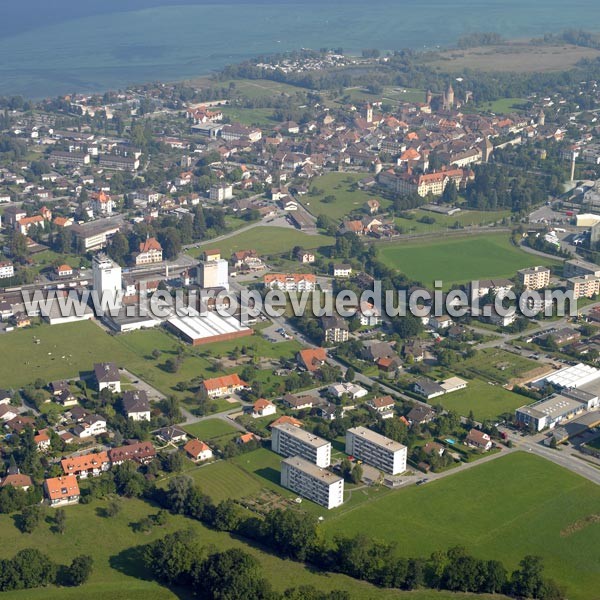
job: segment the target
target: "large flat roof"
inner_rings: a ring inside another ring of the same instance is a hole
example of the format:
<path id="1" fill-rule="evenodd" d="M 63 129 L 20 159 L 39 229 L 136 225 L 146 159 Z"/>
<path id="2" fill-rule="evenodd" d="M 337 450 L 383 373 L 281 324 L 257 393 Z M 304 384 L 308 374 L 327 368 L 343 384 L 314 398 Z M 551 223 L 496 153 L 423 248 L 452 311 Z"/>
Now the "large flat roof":
<path id="1" fill-rule="evenodd" d="M 580 363 L 578 364 L 564 368 L 543 377 L 533 382 L 533 385 L 541 387 L 547 383 L 563 388 L 578 388 L 593 381 L 600 378 L 600 370 L 584 364 Z"/>
<path id="2" fill-rule="evenodd" d="M 167 322 L 192 340 L 207 339 L 213 337 L 230 334 L 250 331 L 250 328 L 243 325 L 234 316 L 222 316 L 213 311 L 207 311 L 200 315 L 190 316 L 177 316 L 170 318 Z"/>
<path id="3" fill-rule="evenodd" d="M 517 409 L 520 412 L 539 418 L 547 416 L 553 419 L 561 416 L 584 408 L 582 402 L 559 394 L 555 394 L 549 398 L 528 406 L 524 406 Z"/>
<path id="4" fill-rule="evenodd" d="M 404 445 L 371 430 L 361 426 L 348 429 L 348 431 L 357 436 L 365 439 L 377 445 L 393 452 L 407 448 Z"/>
<path id="5" fill-rule="evenodd" d="M 315 478 L 320 480 L 329 485 L 339 482 L 343 478 L 328 470 L 320 467 L 298 456 L 290 457 L 283 460 L 281 462 L 297 468 L 303 472 Z"/>
<path id="6" fill-rule="evenodd" d="M 304 443 L 313 447 L 318 448 L 330 444 L 330 442 L 305 430 L 288 423 L 283 423 L 273 427 L 273 430 L 277 429 L 286 432 L 292 437 L 298 439 Z"/>

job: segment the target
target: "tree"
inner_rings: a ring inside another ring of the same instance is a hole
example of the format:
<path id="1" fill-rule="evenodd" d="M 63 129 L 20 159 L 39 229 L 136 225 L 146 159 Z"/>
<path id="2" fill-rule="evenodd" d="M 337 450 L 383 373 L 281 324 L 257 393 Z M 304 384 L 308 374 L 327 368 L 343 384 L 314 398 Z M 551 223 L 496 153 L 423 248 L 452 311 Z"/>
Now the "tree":
<path id="1" fill-rule="evenodd" d="M 34 505 L 32 506 L 26 506 L 21 513 L 19 521 L 19 527 L 23 533 L 32 533 L 40 523 L 42 519 L 42 510 L 40 506 Z"/>
<path id="2" fill-rule="evenodd" d="M 239 509 L 232 499 L 226 499 L 217 505 L 215 509 L 212 524 L 217 530 L 224 531 L 234 531 L 240 522 L 241 518 Z"/>
<path id="3" fill-rule="evenodd" d="M 54 514 L 54 523 L 56 532 L 62 535 L 66 529 L 66 511 L 61 508 L 57 508 Z"/>
<path id="4" fill-rule="evenodd" d="M 176 258 L 181 251 L 182 245 L 180 233 L 175 227 L 166 227 L 159 235 L 159 240 L 163 249 L 163 254 L 165 259 L 170 260 Z"/>
<path id="5" fill-rule="evenodd" d="M 543 572 L 543 566 L 542 559 L 537 556 L 527 555 L 519 563 L 519 569 L 513 572 L 511 579 L 511 591 L 514 595 L 526 598 L 540 598 L 539 593 L 542 588 L 543 580 L 542 574 Z"/>
<path id="6" fill-rule="evenodd" d="M 79 586 L 87 582 L 93 570 L 93 558 L 88 555 L 81 555 L 74 558 L 69 568 L 67 579 L 69 584 L 73 586 Z"/>
<path id="7" fill-rule="evenodd" d="M 196 588 L 206 600 L 246 600 L 250 598 L 254 600 L 265 600 L 271 597 L 270 587 L 268 582 L 261 576 L 259 563 L 254 557 L 240 549 L 232 549 L 213 554 L 204 561 L 194 575 L 194 582 Z"/>
<path id="8" fill-rule="evenodd" d="M 115 262 L 121 265 L 124 265 L 128 256 L 130 251 L 129 242 L 126 236 L 120 232 L 116 232 L 112 237 L 108 249 L 108 254 Z"/>
<path id="9" fill-rule="evenodd" d="M 48 556 L 36 549 L 30 548 L 26 548 L 17 553 L 11 562 L 14 573 L 14 577 L 17 582 L 19 587 L 27 589 L 44 586 L 54 582 L 56 578 L 56 565 L 52 562 Z"/>
<path id="10" fill-rule="evenodd" d="M 108 503 L 106 508 L 105 513 L 108 517 L 115 517 L 120 513 L 122 509 L 122 505 L 121 501 L 116 498 L 112 498 Z"/>
<path id="11" fill-rule="evenodd" d="M 417 336 L 422 331 L 422 325 L 420 320 L 416 317 L 410 314 L 394 320 L 393 325 L 395 331 L 401 338 L 405 339 Z"/>
<path id="12" fill-rule="evenodd" d="M 346 372 L 345 376 L 346 382 L 350 382 L 354 381 L 356 374 L 356 373 L 354 369 L 355 368 L 349 367 Z"/>
<path id="13" fill-rule="evenodd" d="M 352 469 L 351 475 L 351 479 L 353 483 L 357 484 L 361 481 L 363 474 L 363 469 L 361 465 L 357 463 L 356 463 Z"/>
<path id="14" fill-rule="evenodd" d="M 192 571 L 201 560 L 202 554 L 192 530 L 175 532 L 155 541 L 146 547 L 143 557 L 144 564 L 157 579 L 168 584 L 190 584 Z"/>
<path id="15" fill-rule="evenodd" d="M 317 539 L 316 526 L 318 521 L 313 517 L 287 510 L 274 510 L 269 513 L 265 519 L 264 525 L 265 537 L 278 554 L 299 560 L 305 560 L 312 549 Z"/>

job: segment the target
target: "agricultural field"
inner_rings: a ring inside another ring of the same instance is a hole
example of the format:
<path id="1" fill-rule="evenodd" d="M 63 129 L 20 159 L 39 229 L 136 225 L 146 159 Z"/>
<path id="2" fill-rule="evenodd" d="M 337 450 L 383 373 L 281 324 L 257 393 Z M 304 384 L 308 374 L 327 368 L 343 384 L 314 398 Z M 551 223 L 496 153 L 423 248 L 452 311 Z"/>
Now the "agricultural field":
<path id="1" fill-rule="evenodd" d="M 380 94 L 373 94 L 364 88 L 354 87 L 346 88 L 342 97 L 343 101 L 337 99 L 335 103 L 345 103 L 350 102 L 356 104 L 365 104 L 379 101 L 390 104 L 396 105 L 403 102 L 418 103 L 425 101 L 425 91 L 418 89 L 393 86 L 385 86 Z"/>
<path id="2" fill-rule="evenodd" d="M 294 95 L 298 92 L 302 92 L 306 93 L 306 89 L 297 87 L 289 84 L 263 79 L 235 79 L 220 81 L 216 81 L 209 77 L 201 77 L 186 82 L 194 86 L 203 88 L 210 87 L 214 87 L 221 88 L 233 85 L 238 95 L 251 99 L 270 97 L 280 94 Z"/>
<path id="3" fill-rule="evenodd" d="M 596 59 L 600 54 L 599 50 L 566 44 L 531 45 L 525 42 L 515 42 L 500 45 L 471 48 L 465 50 L 455 49 L 440 53 L 432 61 L 428 61 L 429 66 L 448 72 L 462 72 L 466 70 L 529 73 L 551 72 L 567 70 L 574 67 L 580 61 L 584 59 Z"/>
<path id="4" fill-rule="evenodd" d="M 528 372 L 538 368 L 540 365 L 534 361 L 521 356 L 501 349 L 493 348 L 489 348 L 478 351 L 476 356 L 468 359 L 460 363 L 457 371 L 466 375 L 477 376 L 487 381 L 491 381 L 503 384 L 507 384 L 513 379 L 518 379 L 524 376 Z"/>
<path id="5" fill-rule="evenodd" d="M 510 211 L 489 211 L 463 210 L 455 215 L 449 216 L 438 214 L 421 209 L 417 209 L 408 212 L 415 216 L 413 219 L 401 217 L 397 217 L 395 220 L 396 225 L 402 233 L 432 233 L 448 229 L 458 224 L 463 227 L 486 225 L 496 223 L 510 217 Z M 418 221 L 424 217 L 434 218 L 436 223 L 423 223 Z"/>
<path id="6" fill-rule="evenodd" d="M 94 570 L 89 582 L 78 588 L 53 587 L 2 593 L 7 600 L 102 600 L 109 598 L 116 600 L 171 600 L 192 598 L 184 590 L 170 590 L 153 581 L 141 562 L 143 546 L 168 533 L 189 528 L 197 532 L 202 544 L 221 550 L 241 548 L 255 556 L 263 566 L 263 572 L 277 591 L 306 584 L 313 585 L 321 590 L 342 589 L 350 592 L 353 600 L 405 599 L 410 600 L 472 600 L 475 596 L 428 591 L 405 593 L 389 590 L 384 591 L 342 575 L 321 573 L 300 563 L 282 560 L 232 537 L 206 528 L 196 521 L 173 515 L 169 516 L 167 524 L 148 533 L 135 532 L 132 526 L 143 518 L 156 513 L 157 509 L 139 500 L 126 499 L 122 501 L 122 510 L 116 517 L 107 518 L 102 516 L 106 501 L 97 501 L 91 504 L 67 507 L 66 533 L 59 535 L 50 531 L 51 524 L 44 522 L 31 534 L 23 534 L 16 528 L 12 515 L 0 515 L 0 527 L 3 533 L 0 557 L 9 557 L 24 548 L 33 547 L 40 548 L 58 562 L 68 565 L 74 556 L 84 553 L 90 554 L 94 560 Z M 499 600 L 499 596 L 481 596 L 482 599 Z"/>
<path id="7" fill-rule="evenodd" d="M 334 240 L 330 237 L 323 235 L 310 235 L 293 228 L 258 226 L 217 242 L 207 242 L 201 245 L 199 250 L 189 253 L 199 257 L 206 248 L 218 247 L 225 258 L 229 258 L 234 251 L 249 249 L 256 249 L 262 255 L 275 255 L 289 252 L 294 246 L 300 246 L 306 249 L 312 249 L 334 245 Z"/>
<path id="8" fill-rule="evenodd" d="M 524 267 L 538 265 L 542 260 L 550 266 L 558 264 L 558 262 L 527 253 L 513 246 L 507 234 L 497 234 L 491 232 L 484 235 L 469 235 L 445 238 L 423 239 L 418 241 L 383 243 L 378 245 L 380 259 L 389 266 L 399 270 L 412 279 L 419 281 L 425 285 L 431 285 L 436 280 L 442 280 L 445 290 L 456 284 L 466 283 L 473 280 L 505 277 L 509 278 L 515 276 L 517 270 Z"/>
<path id="9" fill-rule="evenodd" d="M 504 413 L 511 412 L 526 403 L 527 399 L 520 395 L 507 390 L 500 385 L 493 385 L 480 379 L 470 379 L 466 389 L 456 391 L 439 397 L 433 400 L 433 403 L 439 403 L 447 410 L 456 411 L 459 415 L 467 417 L 472 410 L 476 421 L 492 420 Z"/>
<path id="10" fill-rule="evenodd" d="M 600 523 L 588 523 L 585 518 L 597 513 L 600 502 L 600 488 L 588 481 L 541 458 L 525 453 L 517 452 L 420 487 L 412 487 L 389 494 L 354 510 L 332 516 L 324 524 L 326 534 L 331 537 L 342 532 L 351 535 L 363 532 L 368 522 L 368 533 L 376 538 L 396 542 L 401 553 L 408 556 L 425 556 L 436 550 L 462 544 L 478 557 L 501 560 L 510 572 L 526 554 L 539 555 L 545 560 L 546 574 L 566 586 L 569 600 L 589 600 L 596 597 L 600 584 L 597 549 L 600 539 Z"/>
<path id="11" fill-rule="evenodd" d="M 333 172 L 314 179 L 311 183 L 311 191 L 313 187 L 320 191 L 319 195 L 306 194 L 301 200 L 303 205 L 315 216 L 324 215 L 335 220 L 339 220 L 353 211 L 361 209 L 367 200 L 374 198 L 373 194 L 357 189 L 353 189 L 353 185 L 361 179 L 367 177 L 369 173 L 353 173 Z M 329 202 L 322 201 L 329 196 L 333 196 L 335 201 Z M 383 207 L 390 202 L 380 198 L 376 198 L 381 202 Z"/>

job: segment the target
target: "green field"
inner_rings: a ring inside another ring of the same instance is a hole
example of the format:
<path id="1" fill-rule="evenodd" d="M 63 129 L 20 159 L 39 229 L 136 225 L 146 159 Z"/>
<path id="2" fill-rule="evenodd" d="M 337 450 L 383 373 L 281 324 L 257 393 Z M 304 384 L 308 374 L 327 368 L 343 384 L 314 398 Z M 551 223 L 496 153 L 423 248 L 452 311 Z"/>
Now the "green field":
<path id="1" fill-rule="evenodd" d="M 220 241 L 203 243 L 200 248 L 193 253 L 198 257 L 206 248 L 217 247 L 225 258 L 229 258 L 233 252 L 241 250 L 252 249 L 256 250 L 260 255 L 279 254 L 286 252 L 290 252 L 293 247 L 298 246 L 307 249 L 313 249 L 325 246 L 331 246 L 334 242 L 333 238 L 323 235 L 310 235 L 295 229 L 280 227 L 268 227 L 258 226 Z"/>
<path id="2" fill-rule="evenodd" d="M 490 232 L 484 235 L 478 235 L 441 238 L 429 238 L 418 241 L 385 243 L 378 245 L 380 259 L 389 266 L 397 269 L 413 279 L 421 282 L 425 285 L 431 285 L 436 280 L 442 280 L 446 289 L 453 285 L 475 280 L 515 276 L 517 269 L 537 265 L 542 261 L 550 266 L 558 264 L 558 262 L 529 254 L 513 246 L 506 234 L 495 234 Z"/>
<path id="3" fill-rule="evenodd" d="M 520 395 L 509 391 L 498 385 L 492 385 L 479 379 L 474 379 L 469 381 L 467 388 L 441 396 L 432 402 L 441 404 L 447 410 L 456 411 L 459 415 L 467 417 L 472 409 L 476 421 L 493 420 L 504 412 L 512 412 L 525 403 L 527 399 Z"/>
<path id="4" fill-rule="evenodd" d="M 501 560 L 510 571 L 528 553 L 544 557 L 547 575 L 566 586 L 569 600 L 597 600 L 600 587 L 600 573 L 598 551 L 600 540 L 600 523 L 577 527 L 571 533 L 568 529 L 590 515 L 597 514 L 600 503 L 600 487 L 539 457 L 518 452 L 420 487 L 412 487 L 389 494 L 352 511 L 332 516 L 323 526 L 331 537 L 340 533 L 354 534 L 365 532 L 377 538 L 396 542 L 402 554 L 426 556 L 435 550 L 461 544 L 478 557 Z"/>
<path id="5" fill-rule="evenodd" d="M 488 211 L 464 210 L 452 216 L 441 215 L 421 209 L 417 209 L 409 212 L 414 215 L 415 219 L 409 219 L 402 217 L 398 217 L 394 220 L 397 226 L 403 233 L 432 233 L 444 230 L 453 227 L 457 222 L 463 227 L 477 225 L 492 224 L 510 216 L 510 211 Z M 424 217 L 429 217 L 435 219 L 435 224 L 423 223 L 418 220 Z"/>
<path id="6" fill-rule="evenodd" d="M 227 106 L 221 109 L 225 117 L 229 117 L 234 122 L 238 122 L 247 125 L 251 125 L 266 128 L 273 128 L 277 123 L 273 119 L 274 108 L 246 108 Z"/>
<path id="7" fill-rule="evenodd" d="M 478 107 L 481 109 L 498 114 L 505 114 L 517 112 L 520 112 L 519 106 L 527 103 L 527 99 L 515 97 L 510 98 L 502 98 L 491 102 L 483 103 Z"/>
<path id="8" fill-rule="evenodd" d="M 382 93 L 376 94 L 371 93 L 366 89 L 353 87 L 344 89 L 344 96 L 349 96 L 349 101 L 355 103 L 363 103 L 381 101 L 393 104 L 401 102 L 419 103 L 425 101 L 425 94 L 424 90 L 409 88 L 390 86 L 385 86 Z"/>
<path id="9" fill-rule="evenodd" d="M 203 441 L 207 441 L 235 433 L 239 430 L 221 419 L 214 419 L 209 419 L 188 425 L 183 428 L 191 435 L 194 436 Z"/>
<path id="10" fill-rule="evenodd" d="M 488 348 L 479 351 L 477 355 L 460 363 L 459 368 L 460 372 L 469 375 L 482 377 L 483 379 L 506 384 L 512 379 L 519 378 L 529 371 L 538 368 L 540 365 L 534 361 L 504 350 L 495 348 Z"/>
<path id="11" fill-rule="evenodd" d="M 150 533 L 135 533 L 131 525 L 150 514 L 156 513 L 157 509 L 139 500 L 122 500 L 123 509 L 116 517 L 106 518 L 99 515 L 99 509 L 105 506 L 105 502 L 67 507 L 67 528 L 64 536 L 50 532 L 50 524 L 44 522 L 31 534 L 23 534 L 16 528 L 11 515 L 0 515 L 0 528 L 3 542 L 0 548 L 0 558 L 10 557 L 25 547 L 36 547 L 47 553 L 59 563 L 68 564 L 75 555 L 86 553 L 94 557 L 94 571 L 89 582 L 79 588 L 43 588 L 2 593 L 7 600 L 106 600 L 162 600 L 191 599 L 191 595 L 181 590 L 172 591 L 153 581 L 150 574 L 144 570 L 140 560 L 140 551 L 144 545 L 170 532 L 191 527 L 197 532 L 202 544 L 223 550 L 234 547 L 242 548 L 256 557 L 262 565 L 264 573 L 278 591 L 307 584 L 322 590 L 341 589 L 349 591 L 356 600 L 402 599 L 411 600 L 472 600 L 475 596 L 427 591 L 412 593 L 383 590 L 341 575 L 320 573 L 299 563 L 285 561 L 236 539 L 225 533 L 219 533 L 205 528 L 196 521 L 171 515 L 165 527 L 156 528 Z M 480 598 L 497 598 L 489 595 Z"/>
<path id="12" fill-rule="evenodd" d="M 368 173 L 354 173 L 332 172 L 312 180 L 310 189 L 314 187 L 323 192 L 315 196 L 309 193 L 302 198 L 302 203 L 315 216 L 324 215 L 336 220 L 340 219 L 352 212 L 361 209 L 367 200 L 374 198 L 373 194 L 359 189 L 353 190 L 351 185 L 368 176 Z M 335 201 L 327 203 L 323 202 L 323 198 L 330 195 L 335 197 Z M 376 198 L 385 206 L 390 202 Z"/>

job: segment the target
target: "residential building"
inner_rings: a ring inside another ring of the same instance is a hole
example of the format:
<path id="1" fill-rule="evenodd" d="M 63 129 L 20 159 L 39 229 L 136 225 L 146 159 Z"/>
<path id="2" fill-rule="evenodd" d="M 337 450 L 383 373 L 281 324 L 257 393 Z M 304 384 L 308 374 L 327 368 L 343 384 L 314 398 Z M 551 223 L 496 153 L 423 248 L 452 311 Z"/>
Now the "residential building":
<path id="1" fill-rule="evenodd" d="M 134 156 L 127 156 L 107 154 L 102 154 L 99 158 L 99 167 L 111 170 L 136 171 L 140 165 L 139 159 Z"/>
<path id="2" fill-rule="evenodd" d="M 49 434 L 47 429 L 41 429 L 34 437 L 34 442 L 36 446 L 37 451 L 42 452 L 49 450 L 51 446 L 51 442 Z"/>
<path id="3" fill-rule="evenodd" d="M 163 250 L 161 244 L 153 237 L 148 237 L 144 242 L 139 243 L 139 251 L 135 256 L 135 262 L 136 266 L 148 264 L 160 263 L 163 259 Z"/>
<path id="4" fill-rule="evenodd" d="M 111 463 L 107 451 L 102 452 L 86 454 L 78 456 L 74 456 L 61 460 L 61 465 L 65 475 L 73 475 L 80 478 L 95 477 L 109 470 Z"/>
<path id="5" fill-rule="evenodd" d="M 344 319 L 338 316 L 323 316 L 321 319 L 321 323 L 324 334 L 325 341 L 329 343 L 342 343 L 348 341 L 349 337 L 349 329 L 348 322 Z"/>
<path id="6" fill-rule="evenodd" d="M 253 405 L 251 414 L 253 418 L 259 418 L 271 415 L 276 414 L 276 406 L 271 402 L 263 398 L 259 398 Z"/>
<path id="7" fill-rule="evenodd" d="M 533 266 L 535 267 L 525 268 L 517 271 L 519 283 L 526 289 L 537 290 L 546 288 L 549 286 L 551 273 L 550 269 L 542 266 Z"/>
<path id="8" fill-rule="evenodd" d="M 288 394 L 283 397 L 283 401 L 285 405 L 294 410 L 304 410 L 312 408 L 315 404 L 316 400 L 314 396 L 307 395 L 303 395 L 297 396 L 290 394 Z"/>
<path id="9" fill-rule="evenodd" d="M 328 467 L 331 462 L 331 443 L 309 432 L 290 424 L 282 424 L 272 428 L 272 436 L 271 447 L 273 451 L 286 457 L 295 456 L 299 456 L 323 468 Z"/>
<path id="10" fill-rule="evenodd" d="M 294 492 L 328 509 L 334 508 L 343 504 L 344 484 L 343 478 L 300 457 L 296 456 L 283 460 L 281 464 L 281 486 Z"/>
<path id="11" fill-rule="evenodd" d="M 151 416 L 150 407 L 150 403 L 148 399 L 146 391 L 142 390 L 136 390 L 132 391 L 125 391 L 122 395 L 122 403 L 124 412 L 127 417 L 135 421 L 150 421 Z"/>
<path id="12" fill-rule="evenodd" d="M 594 277 L 600 277 L 600 266 L 593 263 L 588 262 L 576 259 L 573 259 L 565 261 L 563 269 L 563 276 L 566 278 L 576 277 L 590 275 Z"/>
<path id="13" fill-rule="evenodd" d="M 209 289 L 210 288 L 222 288 L 228 291 L 229 287 L 229 265 L 227 261 L 221 258 L 214 260 L 208 260 L 200 261 L 197 268 L 198 274 L 198 283 L 201 288 Z"/>
<path id="14" fill-rule="evenodd" d="M 296 427 L 302 427 L 303 422 L 291 416 L 287 415 L 283 415 L 277 419 L 270 424 L 268 428 L 272 428 L 278 425 L 283 424 L 290 424 Z"/>
<path id="15" fill-rule="evenodd" d="M 432 380 L 425 378 L 421 378 L 414 382 L 413 386 L 413 390 L 418 394 L 422 396 L 428 400 L 442 395 L 446 393 L 443 387 L 438 383 Z"/>
<path id="16" fill-rule="evenodd" d="M 392 418 L 394 416 L 394 412 L 395 402 L 391 396 L 387 395 L 370 399 L 366 401 L 366 405 L 372 410 L 376 412 L 382 419 Z"/>
<path id="17" fill-rule="evenodd" d="M 186 453 L 190 458 L 192 460 L 196 462 L 200 462 L 211 459 L 213 457 L 213 453 L 209 446 L 205 443 L 197 439 L 193 439 L 187 442 L 183 448 Z"/>
<path id="18" fill-rule="evenodd" d="M 114 219 L 103 219 L 81 224 L 73 224 L 72 229 L 79 246 L 83 252 L 91 251 L 101 249 L 106 247 L 108 239 L 118 231 L 123 223 Z"/>
<path id="19" fill-rule="evenodd" d="M 12 262 L 8 261 L 2 261 L 0 264 L 0 279 L 10 278 L 14 276 L 14 267 Z"/>
<path id="20" fill-rule="evenodd" d="M 302 350 L 297 353 L 297 359 L 299 366 L 309 372 L 315 372 L 327 361 L 327 354 L 325 348 L 310 348 Z"/>
<path id="21" fill-rule="evenodd" d="M 349 455 L 381 470 L 388 474 L 395 475 L 406 471 L 407 453 L 407 447 L 384 436 L 370 430 L 364 427 L 355 427 L 347 430 L 345 452 Z"/>
<path id="22" fill-rule="evenodd" d="M 327 390 L 330 394 L 337 398 L 341 398 L 345 395 L 352 400 L 356 400 L 365 397 L 369 393 L 366 389 L 356 384 L 348 382 L 333 384 L 328 387 Z"/>
<path id="23" fill-rule="evenodd" d="M 96 193 L 91 194 L 91 206 L 93 211 L 95 215 L 102 215 L 107 216 L 112 214 L 115 207 L 115 204 L 111 196 L 105 193 L 104 190 Z"/>
<path id="24" fill-rule="evenodd" d="M 187 440 L 187 433 L 182 429 L 178 427 L 174 426 L 169 426 L 160 429 L 154 432 L 155 436 L 163 443 L 170 443 L 175 444 L 180 443 Z"/>
<path id="25" fill-rule="evenodd" d="M 79 423 L 73 428 L 73 433 L 80 438 L 85 439 L 97 436 L 107 432 L 107 423 L 105 418 L 98 415 L 92 415 L 88 415 Z"/>
<path id="26" fill-rule="evenodd" d="M 592 298 L 600 293 L 600 278 L 593 275 L 585 275 L 583 276 L 567 278 L 567 290 L 572 292 L 575 300 L 582 298 Z"/>
<path id="27" fill-rule="evenodd" d="M 65 475 L 67 476 L 46 479 L 44 482 L 44 491 L 51 507 L 56 507 L 79 503 L 80 491 L 78 484 L 77 479 L 74 475 Z"/>
<path id="28" fill-rule="evenodd" d="M 156 451 L 151 442 L 145 441 L 141 442 L 137 442 L 114 448 L 108 449 L 108 456 L 112 465 L 117 465 L 129 460 L 142 464 L 147 464 L 153 460 L 156 455 Z"/>
<path id="29" fill-rule="evenodd" d="M 97 363 L 93 365 L 96 384 L 100 393 L 103 389 L 107 389 L 113 393 L 121 393 L 120 373 L 115 363 Z"/>
<path id="30" fill-rule="evenodd" d="M 349 278 L 352 274 L 352 266 L 348 264 L 333 264 L 333 276 L 337 278 Z"/>
<path id="31" fill-rule="evenodd" d="M 0 479 L 0 488 L 10 486 L 17 489 L 23 489 L 21 490 L 26 491 L 33 486 L 33 482 L 32 478 L 28 475 L 21 474 L 18 469 L 13 473 L 9 473 L 2 479 Z"/>
<path id="32" fill-rule="evenodd" d="M 473 428 L 470 431 L 465 440 L 465 444 L 468 446 L 479 449 L 483 451 L 488 451 L 492 448 L 493 444 L 489 435 L 485 433 L 478 429 Z"/>
<path id="33" fill-rule="evenodd" d="M 430 317 L 429 321 L 429 325 L 436 330 L 444 330 L 452 326 L 453 320 L 447 315 L 442 315 L 438 316 L 434 316 Z"/>
<path id="34" fill-rule="evenodd" d="M 202 388 L 210 398 L 216 398 L 235 393 L 249 386 L 245 381 L 244 381 L 235 373 L 221 377 L 206 379 L 202 382 Z"/>
<path id="35" fill-rule="evenodd" d="M 225 201 L 233 198 L 233 186 L 229 184 L 219 184 L 210 186 L 209 195 L 210 200 L 215 201 L 221 203 Z"/>
<path id="36" fill-rule="evenodd" d="M 316 277 L 311 274 L 267 274 L 263 276 L 263 282 L 265 286 L 270 289 L 276 289 L 289 292 L 292 291 L 297 292 L 308 291 L 312 291 L 316 289 Z"/>

